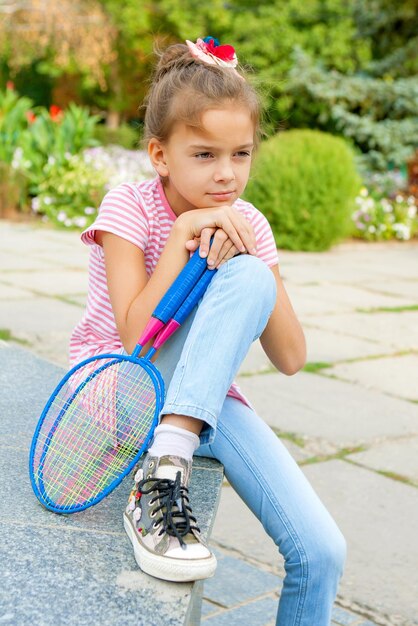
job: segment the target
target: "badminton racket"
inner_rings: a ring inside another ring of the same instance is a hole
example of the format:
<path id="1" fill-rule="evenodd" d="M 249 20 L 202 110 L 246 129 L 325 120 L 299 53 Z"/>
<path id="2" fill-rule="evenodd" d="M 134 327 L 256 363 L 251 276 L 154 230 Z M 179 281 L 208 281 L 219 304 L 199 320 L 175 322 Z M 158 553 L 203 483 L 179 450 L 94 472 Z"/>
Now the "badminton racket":
<path id="1" fill-rule="evenodd" d="M 151 360 L 155 353 L 181 325 L 202 297 L 216 271 L 207 269 L 206 260 L 196 251 L 158 304 L 131 355 L 106 354 L 86 359 L 69 371 L 57 386 L 48 401 L 39 419 L 32 441 L 29 460 L 30 479 L 35 494 L 44 507 L 58 513 L 73 513 L 89 508 L 107 496 L 131 470 L 148 446 L 164 402 L 164 381 L 156 366 Z M 154 337 L 154 342 L 144 357 L 139 356 L 143 347 Z"/>

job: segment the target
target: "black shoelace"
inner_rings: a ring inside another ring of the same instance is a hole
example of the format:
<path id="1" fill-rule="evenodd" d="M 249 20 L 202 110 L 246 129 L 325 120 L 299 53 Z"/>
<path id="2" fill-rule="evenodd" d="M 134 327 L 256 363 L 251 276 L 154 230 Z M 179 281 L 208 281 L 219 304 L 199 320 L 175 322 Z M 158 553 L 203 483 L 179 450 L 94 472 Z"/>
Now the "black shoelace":
<path id="1" fill-rule="evenodd" d="M 177 538 L 182 548 L 186 549 L 187 546 L 183 539 L 191 530 L 201 531 L 196 524 L 196 519 L 192 514 L 192 510 L 189 504 L 188 492 L 188 488 L 181 485 L 180 478 L 181 475 L 179 470 L 175 480 L 168 479 L 148 478 L 141 481 L 138 485 L 138 490 L 143 494 L 147 495 L 156 492 L 156 494 L 149 502 L 150 506 L 155 501 L 159 499 L 161 504 L 153 509 L 154 514 L 160 511 L 161 515 L 154 523 L 155 527 L 162 523 L 163 528 L 157 534 L 162 535 L 164 531 L 169 535 Z M 146 490 L 143 486 L 151 484 Z"/>

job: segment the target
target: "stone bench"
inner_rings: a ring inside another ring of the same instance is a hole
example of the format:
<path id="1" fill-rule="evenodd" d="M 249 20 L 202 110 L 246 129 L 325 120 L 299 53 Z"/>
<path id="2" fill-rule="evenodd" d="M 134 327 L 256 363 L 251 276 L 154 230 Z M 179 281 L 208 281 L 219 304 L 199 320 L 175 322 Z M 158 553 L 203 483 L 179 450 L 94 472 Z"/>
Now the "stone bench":
<path id="1" fill-rule="evenodd" d="M 63 516 L 47 511 L 39 504 L 32 491 L 28 474 L 28 456 L 32 435 L 38 418 L 51 392 L 64 373 L 61 369 L 14 345 L 0 342 L 0 494 L 0 524 L 2 535 L 0 546 L 0 623 L 16 626 L 47 626 L 61 624 L 78 626 L 98 624 L 102 626 L 197 626 L 200 622 L 203 583 L 172 583 L 158 580 L 141 572 L 135 562 L 131 545 L 123 530 L 122 514 L 131 486 L 131 477 L 127 477 L 116 490 L 96 506 L 76 514 Z M 219 463 L 210 459 L 195 458 L 190 491 L 192 505 L 204 537 L 210 535 L 219 499 L 224 470 Z"/>

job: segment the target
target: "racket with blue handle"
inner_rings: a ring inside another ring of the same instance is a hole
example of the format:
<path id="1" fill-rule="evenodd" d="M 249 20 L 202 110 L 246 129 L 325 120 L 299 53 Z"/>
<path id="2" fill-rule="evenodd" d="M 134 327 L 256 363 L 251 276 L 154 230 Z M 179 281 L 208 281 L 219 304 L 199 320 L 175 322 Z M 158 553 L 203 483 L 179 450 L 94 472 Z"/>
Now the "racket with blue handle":
<path id="1" fill-rule="evenodd" d="M 58 513 L 71 513 L 87 509 L 100 501 L 113 490 L 132 469 L 148 446 L 164 402 L 164 382 L 157 368 L 150 359 L 177 329 L 200 300 L 216 271 L 207 269 L 206 258 L 201 258 L 197 250 L 158 305 L 131 355 L 115 354 L 100 355 L 86 360 L 76 366 L 61 380 L 44 408 L 35 431 L 30 451 L 29 468 L 31 482 L 35 495 L 46 508 Z M 138 357 L 142 347 L 155 336 L 154 343 L 144 357 Z"/>

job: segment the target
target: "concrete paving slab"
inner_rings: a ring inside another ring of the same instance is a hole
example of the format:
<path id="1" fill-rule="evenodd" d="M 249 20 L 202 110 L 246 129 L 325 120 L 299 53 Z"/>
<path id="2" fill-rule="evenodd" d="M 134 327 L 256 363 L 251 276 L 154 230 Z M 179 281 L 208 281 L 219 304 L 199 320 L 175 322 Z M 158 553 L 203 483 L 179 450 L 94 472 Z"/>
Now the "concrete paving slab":
<path id="1" fill-rule="evenodd" d="M 351 309 L 349 304 L 337 302 L 332 302 L 320 299 L 311 294 L 307 295 L 304 291 L 307 285 L 301 285 L 294 283 L 289 280 L 285 283 L 287 292 L 291 301 L 293 307 L 297 315 L 311 316 L 324 315 L 332 315 L 338 313 L 348 313 Z M 316 284 L 311 287 L 315 290 Z"/>
<path id="2" fill-rule="evenodd" d="M 6 301 L 1 303 L 0 312 L 0 327 L 10 329 L 16 337 L 30 340 L 34 335 L 48 342 L 48 336 L 57 332 L 66 332 L 68 342 L 70 337 L 69 329 L 71 329 L 78 323 L 82 316 L 82 311 L 80 307 L 75 305 L 71 305 L 54 298 L 34 297 L 24 300 Z"/>
<path id="3" fill-rule="evenodd" d="M 224 607 L 231 607 L 237 604 L 250 601 L 265 593 L 277 591 L 281 588 L 281 580 L 276 576 L 268 572 L 263 571 L 234 557 L 226 556 L 219 562 L 217 569 L 216 576 L 205 581 L 204 588 L 204 598 Z"/>
<path id="4" fill-rule="evenodd" d="M 65 267 L 73 265 L 87 269 L 89 248 L 81 243 L 79 233 L 75 232 L 59 232 L 43 228 L 29 227 L 22 225 L 11 225 L 2 221 L 0 227 L 1 252 L 2 256 L 0 267 L 7 269 L 28 269 L 41 268 L 50 269 L 57 266 Z M 24 258 L 21 257 L 24 250 Z"/>
<path id="5" fill-rule="evenodd" d="M 69 349 L 69 333 L 66 331 L 58 332 L 52 331 L 46 336 L 30 336 L 30 343 L 29 350 L 42 358 L 68 370 L 69 368 L 69 357 L 68 353 Z"/>
<path id="6" fill-rule="evenodd" d="M 389 394 L 409 400 L 418 401 L 418 355 L 413 354 L 392 357 L 347 363 L 338 364 L 323 370 L 323 374 L 330 374 L 342 379 L 358 383 L 364 387 L 376 389 Z"/>
<path id="7" fill-rule="evenodd" d="M 337 283 L 361 284 L 364 281 L 373 281 L 380 276 L 373 269 L 365 268 L 361 264 L 357 263 L 348 264 L 346 260 L 339 262 L 338 258 L 333 257 L 320 259 L 321 260 L 308 259 L 304 264 L 300 258 L 297 264 L 291 265 L 286 258 L 279 256 L 279 265 L 281 262 L 281 274 L 285 282 L 294 284 L 305 285 L 319 281 L 327 281 Z"/>
<path id="8" fill-rule="evenodd" d="M 319 454 L 322 440 L 336 448 L 365 444 L 369 445 L 383 438 L 418 434 L 418 406 L 403 400 L 385 396 L 378 392 L 354 386 L 353 384 L 299 371 L 297 375 L 289 377 L 279 374 L 266 374 L 254 377 L 243 377 L 238 379 L 238 383 L 251 402 L 269 425 L 285 431 L 301 434 L 317 442 Z"/>
<path id="9" fill-rule="evenodd" d="M 347 282 L 356 285 L 392 277 L 416 279 L 416 261 L 418 254 L 418 241 L 411 241 L 407 245 L 401 244 L 398 248 L 396 243 L 392 244 L 373 244 L 361 242 L 348 242 L 334 247 L 329 251 L 322 253 L 290 253 L 286 251 L 279 251 L 279 262 L 282 267 L 282 274 L 285 278 L 297 283 L 308 283 L 313 281 L 324 280 L 339 283 Z"/>
<path id="10" fill-rule="evenodd" d="M 244 375 L 253 374 L 271 369 L 273 366 L 266 355 L 261 345 L 259 339 L 258 341 L 253 342 L 247 355 L 241 365 L 239 369 L 239 374 Z"/>
<path id="11" fill-rule="evenodd" d="M 39 272 L 14 272 L 12 277 L 1 279 L 4 283 L 8 282 L 10 286 L 15 286 L 48 296 L 65 295 L 87 293 L 88 283 L 87 273 L 83 271 L 59 270 L 45 271 Z"/>
<path id="12" fill-rule="evenodd" d="M 12 285 L 3 283 L 0 279 L 0 301 L 8 300 L 27 299 L 28 297 L 28 292 L 24 289 L 17 288 Z M 1 276 L 4 276 L 3 272 Z"/>
<path id="13" fill-rule="evenodd" d="M 368 289 L 385 294 L 389 294 L 409 298 L 413 298 L 416 303 L 418 302 L 418 280 L 410 279 L 411 280 L 396 279 L 390 278 L 385 280 L 381 279 L 380 280 L 368 283 L 368 282 L 363 283 L 363 286 Z"/>
<path id="14" fill-rule="evenodd" d="M 410 437 L 397 440 L 383 442 L 366 451 L 350 455 L 347 458 L 373 469 L 397 474 L 408 478 L 418 484 L 418 437 Z"/>
<path id="15" fill-rule="evenodd" d="M 262 599 L 256 600 L 239 607 L 226 611 L 221 614 L 208 617 L 202 620 L 203 624 L 207 624 L 207 626 L 241 626 L 244 624 L 251 624 L 251 626 L 269 626 L 275 622 L 275 617 L 277 613 L 277 601 L 268 597 Z"/>
<path id="16" fill-rule="evenodd" d="M 305 323 L 303 328 L 306 340 L 307 348 L 307 362 L 313 362 L 332 363 L 339 361 L 378 355 L 384 353 L 390 352 L 394 349 L 388 344 L 383 341 L 378 342 L 360 338 L 350 337 L 331 331 L 310 327 L 305 316 Z M 316 323 L 311 318 L 310 323 Z"/>
<path id="17" fill-rule="evenodd" d="M 320 302 L 324 308 L 327 306 L 332 310 L 338 310 L 338 305 L 349 310 L 354 310 L 358 308 L 387 307 L 391 307 L 411 305 L 417 304 L 417 300 L 411 295 L 407 296 L 387 295 L 370 291 L 362 285 L 358 286 L 344 285 L 320 281 L 320 284 L 299 286 L 294 284 L 290 289 L 292 296 L 292 301 L 298 295 Z"/>
<path id="18" fill-rule="evenodd" d="M 335 332 L 344 336 L 372 340 L 392 347 L 392 349 L 401 350 L 418 349 L 418 311 L 406 311 L 398 313 L 383 312 L 379 313 L 361 313 L 339 314 L 331 316 L 316 316 L 314 321 L 302 315 L 302 323 L 306 321 L 309 326 Z"/>
<path id="19" fill-rule="evenodd" d="M 373 608 L 392 617 L 394 623 L 418 624 L 418 580 L 416 576 L 416 564 L 418 560 L 418 548 L 416 540 L 416 522 L 418 515 L 418 490 L 414 488 L 343 461 L 336 460 L 303 467 L 304 471 L 316 491 L 333 516 L 348 542 L 348 557 L 345 572 L 340 587 L 340 596 Z"/>

